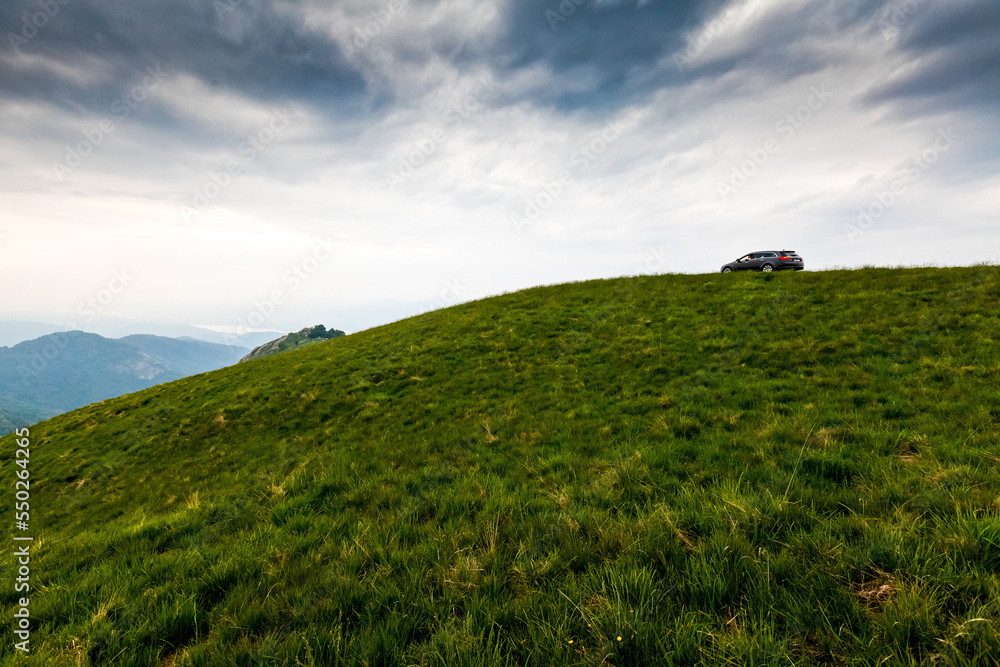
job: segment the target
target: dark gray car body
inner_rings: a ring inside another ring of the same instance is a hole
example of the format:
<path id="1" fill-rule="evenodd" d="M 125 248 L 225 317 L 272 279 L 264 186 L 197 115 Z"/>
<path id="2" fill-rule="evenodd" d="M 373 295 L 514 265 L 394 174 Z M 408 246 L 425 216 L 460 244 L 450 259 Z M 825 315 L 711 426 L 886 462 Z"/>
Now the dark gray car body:
<path id="1" fill-rule="evenodd" d="M 767 271 L 788 269 L 793 270 L 804 270 L 804 261 L 795 251 L 783 250 L 758 251 L 747 254 L 734 261 L 722 266 L 722 272 L 754 270 L 759 271 Z"/>

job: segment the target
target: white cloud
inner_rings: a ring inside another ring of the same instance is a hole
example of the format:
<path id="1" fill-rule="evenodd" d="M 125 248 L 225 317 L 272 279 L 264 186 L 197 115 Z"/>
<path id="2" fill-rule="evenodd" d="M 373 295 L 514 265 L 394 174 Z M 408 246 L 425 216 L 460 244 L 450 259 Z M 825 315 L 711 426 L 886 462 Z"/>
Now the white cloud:
<path id="1" fill-rule="evenodd" d="M 800 71 L 764 68 L 752 58 L 723 68 L 729 58 L 761 50 L 784 15 L 806 12 L 802 2 L 748 2 L 699 53 L 692 64 L 714 73 L 678 72 L 669 54 L 650 66 L 651 90 L 619 101 L 612 92 L 569 106 L 554 101 L 591 92 L 601 79 L 600 62 L 580 56 L 580 67 L 563 69 L 544 59 L 509 68 L 488 51 L 511 7 L 500 3 L 421 3 L 410 0 L 347 60 L 360 69 L 370 90 L 351 107 L 331 109 L 309 96 L 291 97 L 292 123 L 242 167 L 191 221 L 178 212 L 240 153 L 239 144 L 271 121 L 276 103 L 182 70 L 172 73 L 62 182 L 50 168 L 109 112 L 23 99 L 0 100 L 7 123 L 0 131 L 0 190 L 5 202 L 0 283 L 24 285 L 3 303 L 10 312 L 57 311 L 72 316 L 79 302 L 125 265 L 138 276 L 109 312 L 120 316 L 180 318 L 232 327 L 275 289 L 287 290 L 287 301 L 266 325 L 288 330 L 318 322 L 352 331 L 427 308 L 457 279 L 463 300 L 544 283 L 637 273 L 652 251 L 670 253 L 663 270 L 705 272 L 749 250 L 776 245 L 800 250 L 811 268 L 856 263 L 972 263 L 990 242 L 998 197 L 995 159 L 976 153 L 997 131 L 973 112 L 957 109 L 900 120 L 898 102 L 866 103 L 873 89 L 909 76 L 912 68 L 876 30 L 837 34 L 831 3 L 816 6 L 816 35 L 803 31 L 794 45 L 811 64 Z M 964 138 L 912 183 L 870 229 L 851 243 L 843 229 L 947 125 Z M 283 10 L 346 46 L 380 6 L 361 1 Z M 337 240 L 341 250 L 293 291 L 284 277 L 321 237 Z M 230 15 L 222 24 L 223 38 L 236 45 L 252 37 L 253 22 Z M 32 65 L 44 76 L 66 80 L 79 76 L 76 66 L 41 61 Z M 519 233 L 511 218 L 533 202 L 543 210 Z M 599 142 L 609 120 L 630 113 L 629 128 Z M 413 171 L 391 190 L 385 178 L 409 160 Z M 749 162 L 743 186 L 729 180 Z M 128 92 L 135 77 L 111 89 Z M 723 200 L 720 182 L 735 189 Z M 552 186 L 567 171 L 571 182 Z"/>

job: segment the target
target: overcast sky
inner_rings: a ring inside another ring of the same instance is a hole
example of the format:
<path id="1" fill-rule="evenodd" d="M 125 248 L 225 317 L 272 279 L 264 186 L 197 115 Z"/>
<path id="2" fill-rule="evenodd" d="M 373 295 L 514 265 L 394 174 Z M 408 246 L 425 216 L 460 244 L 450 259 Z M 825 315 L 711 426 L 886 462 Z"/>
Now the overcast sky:
<path id="1" fill-rule="evenodd" d="M 535 285 L 643 273 L 708 273 L 751 249 L 788 248 L 802 253 L 809 269 L 876 264 L 966 265 L 998 259 L 1000 232 L 1000 4 L 992 0 L 391 0 L 153 0 L 136 4 L 90 0 L 12 0 L 0 6 L 0 318 L 82 323 L 97 315 L 290 330 L 315 323 L 355 331 L 437 307 Z"/>

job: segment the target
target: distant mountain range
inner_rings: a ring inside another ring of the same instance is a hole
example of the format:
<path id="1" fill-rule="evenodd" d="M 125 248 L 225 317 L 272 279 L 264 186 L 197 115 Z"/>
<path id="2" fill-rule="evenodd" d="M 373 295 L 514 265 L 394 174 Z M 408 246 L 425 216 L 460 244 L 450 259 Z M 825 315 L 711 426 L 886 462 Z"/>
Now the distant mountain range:
<path id="1" fill-rule="evenodd" d="M 106 338 L 117 339 L 134 334 L 146 334 L 164 337 L 198 340 L 230 346 L 240 346 L 252 348 L 271 340 L 281 332 L 267 331 L 254 331 L 239 335 L 218 332 L 201 327 L 183 324 L 142 321 L 113 317 L 100 317 L 83 328 L 86 332 L 98 334 Z M 0 321 L 0 347 L 11 346 L 43 336 L 62 331 L 66 331 L 66 327 L 46 322 L 19 320 Z"/>
<path id="2" fill-rule="evenodd" d="M 140 334 L 111 339 L 95 334 L 73 331 L 50 334 L 9 347 L 0 347 L 0 435 L 91 403 L 133 392 L 159 384 L 234 364 L 249 351 L 246 347 L 225 345 L 187 338 L 177 338 Z"/>
<path id="3" fill-rule="evenodd" d="M 259 359 L 290 350 L 315 344 L 334 338 L 346 335 L 344 331 L 333 329 L 328 330 L 324 325 L 315 325 L 317 326 L 304 328 L 300 331 L 287 334 L 257 347 L 239 361 L 244 362 Z"/>

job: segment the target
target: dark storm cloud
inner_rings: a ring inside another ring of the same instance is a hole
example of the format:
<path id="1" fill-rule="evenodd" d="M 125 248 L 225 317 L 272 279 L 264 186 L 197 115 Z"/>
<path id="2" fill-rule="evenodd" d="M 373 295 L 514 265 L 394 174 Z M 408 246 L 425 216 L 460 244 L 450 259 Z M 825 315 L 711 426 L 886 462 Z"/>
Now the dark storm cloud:
<path id="1" fill-rule="evenodd" d="M 771 81 L 780 82 L 818 71 L 837 64 L 833 59 L 847 54 L 833 54 L 823 48 L 824 42 L 837 35 L 849 34 L 870 23 L 879 10 L 882 0 L 864 2 L 824 2 L 804 3 L 772 11 L 772 15 L 757 23 L 740 38 L 739 44 L 724 57 L 704 63 L 695 63 L 691 68 L 691 76 L 716 77 L 739 70 L 747 75 L 740 83 L 752 88 Z"/>
<path id="2" fill-rule="evenodd" d="M 346 60 L 342 47 L 331 35 L 306 28 L 302 16 L 304 7 L 330 8 L 320 3 L 255 0 L 179 0 L 141 4 L 104 3 L 93 0 L 37 0 L 0 6 L 2 35 L 18 35 L 46 5 L 58 8 L 26 43 L 14 44 L 9 36 L 0 47 L 0 97 L 40 100 L 78 111 L 105 111 L 109 102 L 147 66 L 157 63 L 173 74 L 186 74 L 262 101 L 298 99 L 335 113 L 365 112 L 391 102 L 392 90 L 369 91 L 359 62 Z M 685 35 L 725 6 L 724 0 L 546 0 L 512 0 L 498 3 L 499 13 L 484 39 L 471 39 L 462 20 L 429 24 L 424 34 L 411 30 L 380 37 L 378 47 L 391 55 L 390 61 L 417 67 L 444 60 L 458 70 L 489 67 L 501 78 L 541 64 L 553 79 L 562 79 L 573 92 L 544 85 L 524 91 L 524 98 L 533 103 L 567 108 L 617 106 L 669 83 L 685 83 L 674 69 L 654 71 L 658 63 L 685 45 Z M 408 0 L 408 11 L 423 17 L 448 4 L 433 0 Z M 36 61 L 15 62 L 18 51 L 66 65 L 58 68 Z M 470 18 L 490 5 L 468 5 Z M 88 70 L 89 77 L 80 77 L 78 69 Z M 366 10 L 353 7 L 359 17 Z"/>
<path id="3" fill-rule="evenodd" d="M 494 66 L 506 71 L 541 65 L 550 70 L 554 76 L 576 78 L 580 87 L 572 93 L 537 91 L 538 101 L 563 107 L 600 106 L 625 103 L 636 94 L 660 87 L 670 80 L 678 81 L 677 71 L 664 73 L 653 71 L 661 61 L 684 47 L 686 32 L 695 29 L 726 4 L 720 0 L 634 0 L 617 2 L 586 0 L 547 0 L 543 2 L 528 0 L 516 0 L 508 5 L 501 34 L 491 49 Z"/>
<path id="4" fill-rule="evenodd" d="M 582 62 L 599 63 L 610 73 L 625 74 L 633 67 L 640 64 L 653 65 L 662 55 L 680 48 L 682 31 L 693 27 L 724 4 L 718 1 L 681 0 L 669 3 L 655 0 L 648 2 L 601 2 L 573 0 L 549 0 L 542 2 L 521 0 L 510 4 L 505 17 L 506 24 L 504 33 L 498 41 L 497 57 L 504 58 L 510 67 L 522 67 L 542 60 L 557 73 L 573 69 Z"/>
<path id="5" fill-rule="evenodd" d="M 785 81 L 832 66 L 831 58 L 847 56 L 823 50 L 824 42 L 863 30 L 884 7 L 884 0 L 765 4 L 753 7 L 745 0 L 628 0 L 549 0 L 539 3 L 528 0 L 516 0 L 509 5 L 502 35 L 492 47 L 491 57 L 496 67 L 512 71 L 541 64 L 556 78 L 574 79 L 577 84 L 568 92 L 564 86 L 542 87 L 533 92 L 533 101 L 566 109 L 626 105 L 662 89 L 686 86 L 701 79 L 717 79 L 736 72 L 744 76 L 730 80 L 726 95 Z M 721 47 L 726 55 L 692 59 L 678 66 L 678 60 L 701 36 Z M 758 20 L 749 28 L 738 30 L 726 19 L 746 11 L 756 12 Z"/>
<path id="6" fill-rule="evenodd" d="M 0 51 L 0 96 L 41 99 L 70 107 L 104 110 L 110 100 L 120 94 L 121 86 L 155 62 L 173 74 L 188 73 L 204 81 L 262 100 L 305 99 L 335 105 L 349 105 L 363 101 L 364 86 L 361 76 L 344 59 L 339 45 L 327 36 L 306 29 L 298 16 L 276 4 L 259 0 L 242 0 L 147 2 L 142 4 L 71 0 L 63 4 L 54 0 L 47 3 L 21 2 L 0 6 L 0 25 L 4 39 Z M 37 62 L 31 67 L 17 62 L 18 53 L 49 58 L 65 67 L 43 69 Z M 74 68 L 84 68 L 94 80 L 74 76 Z M 37 24 L 45 20 L 34 35 L 31 23 Z"/>
<path id="7" fill-rule="evenodd" d="M 727 7 L 739 10 L 747 3 L 697 0 L 636 0 L 613 2 L 570 0 L 516 0 L 509 5 L 502 34 L 492 46 L 491 57 L 495 67 L 512 72 L 530 66 L 545 65 L 555 78 L 575 79 L 577 85 L 568 91 L 564 86 L 541 87 L 533 92 L 533 101 L 566 109 L 625 105 L 652 92 L 736 73 L 729 95 L 744 87 L 753 90 L 846 63 L 853 55 L 850 49 L 828 49 L 829 43 L 876 34 L 888 40 L 898 38 L 895 48 L 921 64 L 911 75 L 875 88 L 866 100 L 871 103 L 904 98 L 925 98 L 914 112 L 931 105 L 943 109 L 998 105 L 1000 96 L 1000 3 L 968 0 L 942 4 L 926 0 L 898 0 L 822 1 L 760 5 L 755 11 L 766 16 L 738 35 L 724 29 L 713 40 L 724 46 L 725 55 L 694 60 L 682 71 L 665 65 Z"/>
<path id="8" fill-rule="evenodd" d="M 889 3 L 879 23 L 888 36 L 898 38 L 897 50 L 910 59 L 914 69 L 906 75 L 876 88 L 865 99 L 871 103 L 898 101 L 908 106 L 911 113 L 939 111 L 956 107 L 980 107 L 994 116 L 1000 104 L 1000 3 L 968 0 L 964 2 L 932 4 L 927 0 Z"/>
<path id="9" fill-rule="evenodd" d="M 268 104 L 302 100 L 331 117 L 362 116 L 405 101 L 444 80 L 431 78 L 409 90 L 380 85 L 390 70 L 431 71 L 442 61 L 459 72 L 489 69 L 498 80 L 513 80 L 529 70 L 533 73 L 520 88 L 509 87 L 494 103 L 524 102 L 569 113 L 587 109 L 599 114 L 642 101 L 658 91 L 727 78 L 715 95 L 765 94 L 769 86 L 850 62 L 850 48 L 829 49 L 827 45 L 884 34 L 895 50 L 919 64 L 910 74 L 872 86 L 862 103 L 907 102 L 910 114 L 972 106 L 994 109 L 1000 99 L 1000 3 L 971 0 L 936 5 L 930 0 L 824 0 L 752 4 L 722 0 L 500 0 L 478 4 L 438 0 L 401 0 L 406 9 L 361 59 L 345 57 L 344 47 L 329 33 L 306 26 L 306 9 L 347 8 L 359 22 L 387 2 L 318 3 L 307 0 L 172 0 L 137 4 L 78 0 L 34 0 L 0 4 L 0 97 L 36 100 L 76 111 L 106 113 L 109 103 L 142 78 L 145 68 L 156 64 L 173 74 L 190 74 L 206 84 Z M 711 38 L 713 53 L 678 67 L 675 60 L 727 7 L 742 11 L 750 6 L 757 15 L 746 26 L 726 26 Z M 148 122 L 193 137 L 199 130 L 151 106 Z M 469 27 L 495 7 L 498 11 L 484 32 Z M 20 37 L 41 12 L 44 23 L 27 42 Z M 451 20 L 421 21 L 442 10 L 452 10 Z"/>
<path id="10" fill-rule="evenodd" d="M 763 85 L 827 68 L 837 56 L 821 49 L 823 39 L 877 31 L 880 24 L 900 33 L 897 49 L 923 62 L 910 76 L 872 90 L 868 102 L 909 97 L 939 98 L 946 91 L 972 103 L 989 104 L 1000 97 L 1000 61 L 997 36 L 1000 32 L 1000 4 L 971 0 L 943 5 L 926 0 L 821 1 L 760 6 L 757 11 L 771 13 L 738 38 L 725 32 L 713 38 L 726 45 L 725 55 L 697 60 L 681 71 L 670 62 L 726 7 L 743 8 L 747 3 L 708 0 L 510 0 L 498 3 L 499 12 L 485 39 L 470 39 L 461 20 L 431 25 L 424 34 L 408 31 L 379 39 L 397 61 L 416 67 L 442 59 L 460 70 L 488 66 L 501 79 L 538 67 L 560 85 L 549 85 L 543 78 L 522 96 L 532 103 L 569 110 L 623 106 L 655 91 L 738 72 L 746 73 L 743 85 Z M 133 4 L 78 0 L 36 0 L 0 5 L 0 96 L 43 100 L 71 108 L 101 109 L 147 66 L 158 63 L 173 73 L 188 73 L 205 82 L 263 101 L 298 99 L 338 113 L 370 112 L 374 106 L 391 102 L 385 89 L 374 99 L 356 62 L 346 61 L 342 47 L 331 35 L 307 28 L 302 17 L 304 7 L 330 8 L 320 3 L 255 0 L 179 0 Z M 17 66 L 15 48 L 25 54 L 44 56 L 68 67 L 43 70 L 41 64 Z M 437 0 L 408 0 L 408 11 L 426 14 L 445 5 Z M 18 39 L 41 12 L 45 24 L 25 43 Z M 90 80 L 72 76 L 75 67 L 94 73 Z M 469 5 L 470 18 L 488 4 Z M 939 103 L 959 103 L 957 97 Z"/>

